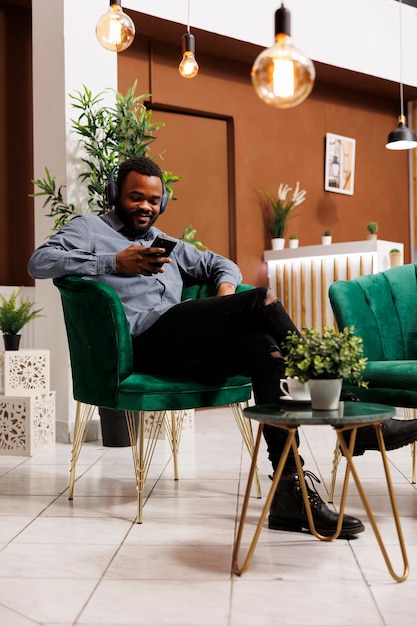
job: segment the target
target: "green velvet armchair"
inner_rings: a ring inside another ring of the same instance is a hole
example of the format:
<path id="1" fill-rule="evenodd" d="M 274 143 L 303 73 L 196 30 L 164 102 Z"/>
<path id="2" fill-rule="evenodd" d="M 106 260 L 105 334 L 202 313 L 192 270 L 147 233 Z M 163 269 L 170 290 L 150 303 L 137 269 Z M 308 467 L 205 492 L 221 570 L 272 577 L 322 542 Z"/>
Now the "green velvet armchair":
<path id="1" fill-rule="evenodd" d="M 353 392 L 363 401 L 381 403 L 404 408 L 404 415 L 416 417 L 417 401 L 417 264 L 408 264 L 374 274 L 361 276 L 349 281 L 336 281 L 329 287 L 329 298 L 338 327 L 355 326 L 355 334 L 363 338 L 364 354 L 368 360 L 363 378 L 370 384 L 368 390 L 344 383 L 344 388 Z M 416 444 L 412 443 L 412 482 L 416 483 Z"/>
<path id="2" fill-rule="evenodd" d="M 185 409 L 231 405 L 249 453 L 253 452 L 253 438 L 250 423 L 243 415 L 240 404 L 248 401 L 251 395 L 251 379 L 240 376 L 202 382 L 173 376 L 156 376 L 133 371 L 133 357 L 131 336 L 124 309 L 116 292 L 106 284 L 73 276 L 54 279 L 54 283 L 60 292 L 68 340 L 73 384 L 73 393 L 77 406 L 70 474 L 69 499 L 73 498 L 76 463 L 89 426 L 95 406 L 125 411 L 129 435 L 134 461 L 138 495 L 137 523 L 142 523 L 143 492 L 147 474 L 158 435 L 167 412 L 171 412 L 171 444 L 174 458 L 175 478 L 177 478 L 177 457 L 180 433 L 178 422 Z M 215 294 L 211 285 L 193 285 L 184 289 L 183 298 L 198 298 Z M 152 421 L 152 432 L 147 434 L 146 449 L 144 439 L 144 411 L 157 412 L 158 418 Z M 241 285 L 238 290 L 251 289 L 250 285 Z"/>

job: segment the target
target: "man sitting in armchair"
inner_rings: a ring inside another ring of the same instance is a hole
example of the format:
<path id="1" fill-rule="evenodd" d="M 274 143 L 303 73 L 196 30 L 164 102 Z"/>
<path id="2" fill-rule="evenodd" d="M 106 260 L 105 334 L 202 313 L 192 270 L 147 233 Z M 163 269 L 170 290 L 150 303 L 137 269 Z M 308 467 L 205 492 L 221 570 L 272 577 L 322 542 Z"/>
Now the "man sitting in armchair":
<path id="1" fill-rule="evenodd" d="M 134 353 L 141 356 L 135 360 L 136 371 L 184 375 L 191 377 L 207 378 L 214 372 L 228 376 L 240 374 L 251 377 L 255 402 L 260 404 L 278 401 L 281 394 L 279 383 L 285 372 L 282 347 L 288 331 L 297 330 L 282 305 L 265 286 L 236 294 L 236 287 L 241 281 L 241 272 L 233 262 L 208 250 L 201 252 L 191 245 L 178 240 L 170 256 L 166 255 L 163 247 L 153 244 L 156 236 L 166 237 L 154 224 L 166 207 L 167 197 L 160 168 L 153 160 L 145 157 L 126 159 L 119 167 L 117 181 L 110 181 L 117 193 L 113 199 L 115 210 L 102 216 L 84 214 L 74 218 L 33 253 L 28 268 L 33 277 L 39 279 L 76 275 L 105 282 L 114 288 L 122 301 L 131 330 Z M 290 452 L 270 510 L 269 527 L 273 529 L 299 531 L 309 528 L 294 458 Z M 408 421 L 391 419 L 383 425 L 386 449 L 391 450 L 417 440 L 417 420 Z M 338 515 L 324 503 L 311 482 L 308 492 L 317 532 L 328 536 L 335 533 Z M 184 275 L 198 281 L 212 281 L 218 296 L 181 302 Z M 286 431 L 265 425 L 264 434 L 272 467 L 276 470 L 287 436 Z M 355 454 L 378 448 L 374 430 L 363 428 L 357 434 Z M 364 530 L 362 522 L 355 517 L 344 515 L 341 537 L 356 535 Z M 310 471 L 304 471 L 307 478 L 318 480 Z M 183 342 L 184 330 L 188 340 Z"/>

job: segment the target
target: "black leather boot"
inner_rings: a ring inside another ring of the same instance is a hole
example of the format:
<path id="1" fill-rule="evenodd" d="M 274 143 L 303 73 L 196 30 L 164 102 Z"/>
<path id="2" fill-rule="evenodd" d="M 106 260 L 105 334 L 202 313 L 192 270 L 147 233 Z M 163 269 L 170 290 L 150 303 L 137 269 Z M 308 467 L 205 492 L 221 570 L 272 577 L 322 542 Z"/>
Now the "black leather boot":
<path id="1" fill-rule="evenodd" d="M 282 477 L 279 483 L 272 502 L 268 523 L 270 529 L 300 532 L 305 530 L 310 531 L 302 495 L 300 480 L 298 474 L 290 474 Z M 304 471 L 304 476 L 310 480 L 311 488 L 307 483 L 307 490 L 313 518 L 317 532 L 324 536 L 330 536 L 335 532 L 339 515 L 329 508 L 320 497 L 312 481 L 321 482 L 311 471 Z M 360 520 L 348 515 L 344 515 L 342 528 L 339 538 L 348 538 L 364 531 L 364 525 Z"/>
<path id="2" fill-rule="evenodd" d="M 391 418 L 381 424 L 380 428 L 383 435 L 385 447 L 387 451 L 398 449 L 417 440 L 417 419 L 397 419 Z M 358 428 L 353 456 L 362 455 L 368 450 L 379 450 L 377 438 L 374 426 L 367 426 Z M 348 447 L 350 440 L 350 431 L 344 431 L 342 434 Z"/>

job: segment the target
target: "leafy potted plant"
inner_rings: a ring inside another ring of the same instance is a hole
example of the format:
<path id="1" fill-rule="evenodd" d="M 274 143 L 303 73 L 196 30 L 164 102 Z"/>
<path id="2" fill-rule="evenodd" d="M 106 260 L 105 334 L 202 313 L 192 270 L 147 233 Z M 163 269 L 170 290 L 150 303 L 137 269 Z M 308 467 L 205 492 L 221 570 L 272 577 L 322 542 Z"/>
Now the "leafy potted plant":
<path id="1" fill-rule="evenodd" d="M 184 229 L 180 238 L 183 241 L 191 244 L 201 250 L 207 250 L 208 248 L 201 241 L 196 238 L 197 230 L 193 228 L 191 223 L 189 226 Z"/>
<path id="2" fill-rule="evenodd" d="M 323 231 L 322 238 L 322 245 L 330 245 L 332 242 L 332 238 L 331 231 L 328 229 L 327 229 Z"/>
<path id="3" fill-rule="evenodd" d="M 374 222 L 369 222 L 366 227 L 368 232 L 367 237 L 368 240 L 373 240 L 377 239 L 377 235 L 378 229 L 379 228 L 378 223 Z"/>
<path id="4" fill-rule="evenodd" d="M 19 332 L 24 326 L 37 317 L 43 317 L 40 313 L 43 309 L 32 310 L 35 303 L 28 297 L 24 299 L 19 297 L 23 287 L 20 287 L 12 292 L 9 298 L 6 298 L 0 293 L 0 329 L 3 333 L 5 350 L 18 350 L 21 336 Z"/>
<path id="5" fill-rule="evenodd" d="M 71 121 L 71 131 L 78 136 L 81 150 L 79 158 L 81 169 L 77 179 L 88 186 L 88 212 L 100 215 L 107 212 L 109 208 L 105 192 L 109 177 L 117 165 L 127 158 L 135 156 L 160 157 L 162 153 L 152 156 L 150 146 L 157 138 L 155 134 L 159 128 L 165 126 L 164 122 L 152 122 L 152 111 L 146 108 L 142 101 L 148 94 L 135 96 L 136 85 L 136 81 L 123 96 L 119 91 L 115 95 L 115 107 L 103 106 L 104 92 L 95 95 L 86 87 L 70 95 L 72 106 L 78 113 L 78 118 Z M 77 207 L 72 203 L 68 203 L 64 197 L 64 185 L 58 186 L 49 169 L 45 166 L 45 177 L 31 181 L 39 190 L 30 196 L 45 196 L 44 207 L 49 206 L 48 217 L 54 218 L 53 231 L 57 231 L 74 216 L 85 211 L 85 207 Z M 170 198 L 174 200 L 172 184 L 182 177 L 163 170 L 164 183 Z"/>
<path id="6" fill-rule="evenodd" d="M 299 242 L 298 235 L 297 235 L 294 234 L 289 237 L 289 248 L 298 248 Z"/>
<path id="7" fill-rule="evenodd" d="M 273 249 L 282 249 L 285 244 L 285 235 L 288 218 L 296 216 L 292 214 L 293 209 L 300 205 L 304 201 L 307 192 L 300 189 L 298 180 L 295 189 L 291 199 L 287 199 L 287 195 L 293 189 L 287 184 L 280 183 L 276 196 L 264 189 L 259 189 L 261 204 L 263 211 L 265 225 L 272 238 L 272 245 Z"/>
<path id="8" fill-rule="evenodd" d="M 322 335 L 317 329 L 305 326 L 302 330 L 302 337 L 295 331 L 288 333 L 285 344 L 286 352 L 284 359 L 286 367 L 285 372 L 287 376 L 293 377 L 297 376 L 302 383 L 308 381 L 312 402 L 312 408 L 319 410 L 337 410 L 343 378 L 360 386 L 367 387 L 367 383 L 362 379 L 367 360 L 363 355 L 363 347 L 362 338 L 354 335 L 354 327 L 348 327 L 338 332 L 334 328 L 326 326 Z"/>
<path id="9" fill-rule="evenodd" d="M 400 265 L 401 263 L 401 252 L 398 248 L 394 248 L 389 251 L 390 267 L 395 267 Z"/>
<path id="10" fill-rule="evenodd" d="M 45 166 L 45 177 L 31 181 L 38 190 L 32 196 L 41 196 L 45 198 L 43 206 L 50 208 L 46 216 L 54 218 L 52 230 L 57 231 L 74 216 L 85 211 L 99 215 L 106 213 L 111 208 L 107 202 L 105 192 L 109 177 L 120 162 L 129 157 L 137 156 L 160 157 L 161 153 L 151 156 L 151 145 L 157 138 L 155 134 L 159 128 L 165 126 L 164 122 L 152 122 L 152 112 L 143 103 L 143 99 L 149 98 L 149 94 L 135 96 L 136 81 L 125 95 L 115 91 L 115 106 L 105 106 L 103 103 L 105 92 L 101 92 L 95 95 L 85 86 L 81 90 L 68 95 L 78 118 L 72 120 L 70 130 L 79 140 L 80 147 L 79 162 L 80 168 L 79 181 L 87 186 L 88 192 L 87 207 L 79 207 L 66 201 L 63 185 L 57 185 L 55 178 Z M 126 446 L 130 445 L 124 412 L 99 407 L 104 446 Z M 170 198 L 174 199 L 172 185 L 182 177 L 163 170 L 164 183 Z"/>

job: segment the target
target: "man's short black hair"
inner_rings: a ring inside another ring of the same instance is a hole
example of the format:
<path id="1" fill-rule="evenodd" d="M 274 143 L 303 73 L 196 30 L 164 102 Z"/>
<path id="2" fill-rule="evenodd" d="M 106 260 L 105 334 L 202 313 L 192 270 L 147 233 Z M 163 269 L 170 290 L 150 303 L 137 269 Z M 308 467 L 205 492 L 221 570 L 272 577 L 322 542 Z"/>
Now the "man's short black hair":
<path id="1" fill-rule="evenodd" d="M 138 157 L 134 157 L 127 159 L 121 163 L 118 170 L 117 181 L 118 193 L 120 194 L 125 180 L 128 174 L 133 171 L 146 176 L 154 176 L 159 177 L 164 186 L 163 175 L 161 169 L 152 159 L 144 156 L 140 156 Z"/>

